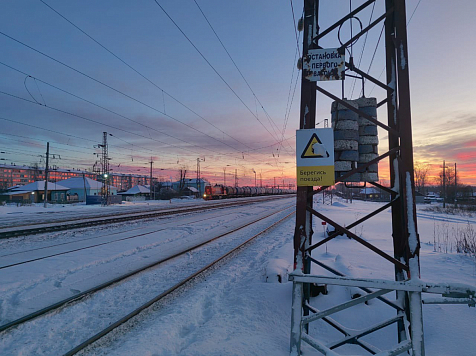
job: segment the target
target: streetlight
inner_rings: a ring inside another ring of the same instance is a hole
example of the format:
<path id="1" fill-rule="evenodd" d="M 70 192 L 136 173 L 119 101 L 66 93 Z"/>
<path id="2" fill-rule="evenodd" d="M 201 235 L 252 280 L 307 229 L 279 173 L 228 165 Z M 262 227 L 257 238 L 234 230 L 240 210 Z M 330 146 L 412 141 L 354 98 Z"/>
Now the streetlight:
<path id="1" fill-rule="evenodd" d="M 254 173 L 255 177 L 255 187 L 257 187 L 256 172 L 253 167 L 252 172 Z"/>

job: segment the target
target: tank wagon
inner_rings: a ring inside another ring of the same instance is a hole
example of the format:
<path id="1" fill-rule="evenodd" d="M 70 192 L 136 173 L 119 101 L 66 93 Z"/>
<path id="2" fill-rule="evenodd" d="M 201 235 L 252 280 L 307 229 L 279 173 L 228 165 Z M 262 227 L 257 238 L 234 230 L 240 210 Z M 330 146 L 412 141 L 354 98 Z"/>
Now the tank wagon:
<path id="1" fill-rule="evenodd" d="M 239 187 L 225 186 L 218 184 L 214 185 L 205 185 L 205 191 L 202 197 L 206 200 L 222 199 L 227 198 L 246 197 L 257 196 L 270 195 L 274 195 L 295 194 L 296 190 L 292 189 L 288 189 L 256 187 L 244 186 L 246 187 Z"/>

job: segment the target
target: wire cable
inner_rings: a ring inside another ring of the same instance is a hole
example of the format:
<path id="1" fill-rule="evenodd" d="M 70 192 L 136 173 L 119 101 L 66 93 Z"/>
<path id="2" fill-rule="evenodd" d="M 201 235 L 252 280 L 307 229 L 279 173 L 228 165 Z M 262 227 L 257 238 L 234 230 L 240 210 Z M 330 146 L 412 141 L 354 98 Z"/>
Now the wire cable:
<path id="1" fill-rule="evenodd" d="M 257 116 L 229 84 L 223 77 L 208 60 L 183 31 L 180 27 L 165 10 L 159 3 L 157 0 L 154 0 L 155 2 L 160 8 L 164 13 L 177 28 L 187 40 L 194 48 L 200 55 L 225 84 L 230 90 L 256 119 L 275 140 L 279 142 L 279 138 L 274 137 L 272 133 L 269 130 Z"/>
<path id="2" fill-rule="evenodd" d="M 246 147 L 251 148 L 251 147 L 237 139 L 225 132 L 215 125 L 196 112 L 179 100 L 166 91 L 140 72 L 125 61 L 102 44 L 71 21 L 43 0 L 40 0 L 43 4 L 49 8 L 74 27 L 93 41 L 121 62 L 143 78 L 158 89 L 162 91 L 162 96 L 166 94 L 172 99 L 191 112 L 219 131 L 225 135 Z M 164 115 L 165 113 L 165 101 L 163 96 L 164 106 Z"/>
<path id="3" fill-rule="evenodd" d="M 199 5 L 196 0 L 193 0 L 201 13 L 211 29 L 214 34 L 225 51 L 235 67 L 246 84 L 250 90 L 255 99 L 255 103 L 257 101 L 267 117 L 270 124 L 273 130 L 276 135 L 275 127 L 278 128 L 274 121 L 268 113 L 252 88 L 240 69 L 239 68 L 229 52 L 220 38 L 212 25 L 203 11 Z"/>
<path id="4" fill-rule="evenodd" d="M 365 48 L 368 36 L 369 31 L 367 31 L 365 35 L 365 37 L 363 45 L 359 59 L 359 62 L 357 66 L 359 69 L 362 61 Z M 369 27 L 370 25 L 372 20 L 375 7 L 375 3 L 376 4 L 374 1 L 372 8 L 371 13 L 369 20 Z M 351 100 L 352 98 L 357 78 L 354 78 L 351 93 L 349 97 Z"/>
<path id="5" fill-rule="evenodd" d="M 108 88 L 146 107 L 163 115 L 168 118 L 180 123 L 185 126 L 210 138 L 223 144 L 241 153 L 241 151 L 230 145 L 198 129 L 175 118 L 170 115 L 166 114 L 160 110 L 149 105 L 119 90 L 99 80 L 94 78 L 79 70 L 72 67 L 67 64 L 44 53 L 30 46 L 23 42 L 12 37 L 1 31 L 0 30 L 0 34 L 30 49 L 68 68 L 79 74 L 80 74 L 91 80 Z"/>

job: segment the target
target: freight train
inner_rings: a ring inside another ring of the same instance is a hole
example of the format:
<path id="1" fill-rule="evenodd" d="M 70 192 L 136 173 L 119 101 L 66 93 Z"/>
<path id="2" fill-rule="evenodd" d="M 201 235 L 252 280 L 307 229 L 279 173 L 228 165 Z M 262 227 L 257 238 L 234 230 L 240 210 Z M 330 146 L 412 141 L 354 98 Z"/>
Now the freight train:
<path id="1" fill-rule="evenodd" d="M 220 199 L 227 198 L 245 197 L 267 195 L 295 194 L 297 190 L 289 189 L 273 188 L 251 187 L 247 186 L 243 187 L 238 187 L 226 186 L 217 184 L 215 185 L 205 185 L 205 191 L 202 197 L 206 200 Z"/>

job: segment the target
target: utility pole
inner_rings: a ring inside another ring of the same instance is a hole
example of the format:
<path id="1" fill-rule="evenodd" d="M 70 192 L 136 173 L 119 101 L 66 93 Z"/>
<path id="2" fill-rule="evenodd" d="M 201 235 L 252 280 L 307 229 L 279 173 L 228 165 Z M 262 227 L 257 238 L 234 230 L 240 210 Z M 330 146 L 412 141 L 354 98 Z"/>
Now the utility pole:
<path id="1" fill-rule="evenodd" d="M 305 259 L 306 254 L 306 250 L 312 242 L 312 215 L 308 209 L 312 209 L 313 205 L 312 186 L 298 186 L 296 200 L 296 215 L 294 236 L 293 240 L 294 248 L 294 270 L 308 274 L 310 273 L 311 265 L 310 259 Z M 303 43 L 301 65 L 303 68 L 303 59 L 307 58 L 309 50 L 317 47 L 318 43 L 313 41 L 319 30 L 318 22 L 319 4 L 319 0 L 304 0 L 303 29 Z M 316 82 L 308 80 L 303 73 L 301 76 L 301 94 L 300 117 L 299 129 L 308 129 L 315 128 L 316 104 Z M 310 300 L 310 285 L 306 284 L 300 288 L 293 289 L 293 296 L 296 300 L 302 298 L 303 304 Z M 296 348 L 300 351 L 301 336 L 292 332 L 291 339 L 291 349 Z M 292 314 L 292 325 L 300 325 L 301 312 L 297 312 L 293 307 Z M 304 316 L 309 315 L 309 310 L 305 308 L 302 312 Z M 309 256 L 312 252 L 307 252 Z"/>
<path id="2" fill-rule="evenodd" d="M 446 180 L 445 167 L 446 169 L 445 163 L 445 159 L 443 162 L 443 208 L 447 207 L 446 206 Z"/>
<path id="3" fill-rule="evenodd" d="M 150 179 L 149 183 L 150 187 L 150 191 L 149 198 L 152 199 L 153 195 L 153 190 L 152 177 L 153 169 L 153 165 L 152 156 L 151 159 L 149 163 L 150 163 Z"/>
<path id="4" fill-rule="evenodd" d="M 234 181 L 235 188 L 238 187 L 238 182 L 237 169 L 235 169 L 235 183 Z"/>
<path id="5" fill-rule="evenodd" d="M 455 169 L 454 176 L 455 174 L 454 181 L 455 181 L 454 186 L 454 206 L 456 209 L 457 205 L 457 165 L 455 161 Z"/>
<path id="6" fill-rule="evenodd" d="M 49 142 L 47 142 L 46 160 L 45 171 L 45 175 L 44 194 L 44 208 L 48 207 L 47 206 L 47 191 L 48 177 L 48 173 L 49 155 Z"/>
<path id="7" fill-rule="evenodd" d="M 87 194 L 86 183 L 85 174 L 83 171 L 82 175 L 83 179 L 84 193 L 84 200 L 86 203 Z"/>
<path id="8" fill-rule="evenodd" d="M 101 193 L 102 199 L 102 205 L 108 205 L 109 201 L 109 192 L 110 194 L 108 182 L 109 178 L 109 162 L 108 151 L 107 136 L 107 132 L 103 132 L 103 143 L 98 145 L 97 148 L 102 148 L 101 163 L 101 167 L 102 189 Z"/>
<path id="9" fill-rule="evenodd" d="M 202 158 L 197 158 L 197 171 L 196 169 L 197 176 L 196 181 L 198 193 L 200 198 L 202 196 L 201 191 L 201 186 L 200 181 L 201 183 L 201 177 L 200 162 L 205 162 L 205 158 L 201 159 Z"/>

